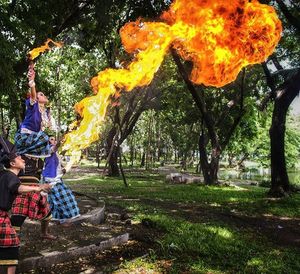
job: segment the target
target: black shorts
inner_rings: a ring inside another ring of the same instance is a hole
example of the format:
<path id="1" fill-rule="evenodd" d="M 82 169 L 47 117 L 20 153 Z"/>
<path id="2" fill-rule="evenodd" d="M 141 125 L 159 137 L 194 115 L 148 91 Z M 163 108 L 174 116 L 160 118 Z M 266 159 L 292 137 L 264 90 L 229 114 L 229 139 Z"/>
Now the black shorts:
<path id="1" fill-rule="evenodd" d="M 5 247 L 0 248 L 0 266 L 2 265 L 11 266 L 18 265 L 19 253 L 19 247 Z"/>

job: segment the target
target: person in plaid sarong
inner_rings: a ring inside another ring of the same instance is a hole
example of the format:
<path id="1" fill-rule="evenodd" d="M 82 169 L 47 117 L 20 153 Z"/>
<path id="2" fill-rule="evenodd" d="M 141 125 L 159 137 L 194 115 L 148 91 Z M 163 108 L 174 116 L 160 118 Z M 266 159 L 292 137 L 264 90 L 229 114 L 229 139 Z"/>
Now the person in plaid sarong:
<path id="1" fill-rule="evenodd" d="M 11 223 L 8 213 L 12 206 L 14 200 L 18 193 L 23 193 L 47 191 L 48 192 L 50 190 L 50 186 L 45 185 L 33 186 L 25 186 L 20 184 L 20 181 L 17 175 L 21 170 L 25 168 L 25 163 L 21 156 L 16 155 L 14 150 L 10 150 L 9 143 L 4 142 L 4 138 L 0 138 L 0 145 L 1 149 L 5 147 L 5 152 L 1 151 L 0 156 L 0 162 L 4 165 L 5 169 L 0 172 L 0 268 L 7 267 L 7 273 L 13 274 L 16 270 L 16 265 L 18 264 L 19 250 L 19 246 L 20 242 L 18 236 Z"/>
<path id="2" fill-rule="evenodd" d="M 34 80 L 35 78 L 34 63 L 32 61 L 29 66 L 29 70 L 28 75 L 30 90 L 30 97 L 25 101 L 26 107 L 25 117 L 18 131 L 15 136 L 15 143 L 18 154 L 23 155 L 35 157 L 42 157 L 42 158 L 50 156 L 50 147 L 48 135 L 44 131 L 45 129 L 54 127 L 54 122 L 51 118 L 49 109 L 46 109 L 46 104 L 48 103 L 48 99 L 43 92 L 37 92 L 36 89 Z"/>
<path id="3" fill-rule="evenodd" d="M 51 212 L 49 204 L 46 196 L 40 193 L 27 193 L 25 194 L 19 194 L 16 198 L 12 206 L 11 213 L 11 222 L 17 232 L 20 232 L 23 224 L 26 218 L 28 218 L 41 221 L 41 236 L 43 239 L 54 240 L 57 238 L 49 233 L 49 224 L 51 217 Z M 20 172 L 19 178 L 22 185 L 26 185 L 37 186 L 40 184 L 40 177 L 42 170 L 44 164 L 42 160 L 38 158 L 29 158 L 25 156 L 22 156 L 25 161 L 25 169 Z"/>
<path id="4" fill-rule="evenodd" d="M 49 140 L 52 146 L 53 151 L 50 157 L 46 158 L 44 168 L 42 174 L 44 182 L 52 185 L 52 188 L 48 195 L 48 199 L 50 206 L 52 215 L 52 219 L 58 220 L 63 226 L 67 226 L 70 224 L 68 221 L 73 218 L 80 216 L 78 207 L 74 196 L 70 188 L 65 185 L 62 179 L 62 177 L 65 171 L 62 167 L 61 161 L 59 155 L 56 150 L 57 150 L 57 142 L 54 136 L 50 136 Z"/>

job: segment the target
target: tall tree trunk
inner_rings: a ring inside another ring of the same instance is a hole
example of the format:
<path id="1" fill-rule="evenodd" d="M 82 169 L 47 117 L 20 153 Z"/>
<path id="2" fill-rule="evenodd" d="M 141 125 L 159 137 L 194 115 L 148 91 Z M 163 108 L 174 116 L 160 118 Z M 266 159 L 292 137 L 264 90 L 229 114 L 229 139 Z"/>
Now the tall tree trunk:
<path id="1" fill-rule="evenodd" d="M 108 163 L 109 168 L 108 169 L 108 175 L 110 176 L 117 177 L 120 175 L 118 165 L 118 150 L 116 144 L 115 146 L 115 142 L 116 138 L 115 137 L 117 133 L 117 131 L 115 127 L 113 127 L 109 132 L 108 134 L 107 141 L 108 148 L 110 149 Z"/>
<path id="2" fill-rule="evenodd" d="M 289 180 L 286 167 L 285 156 L 285 149 L 284 147 L 286 114 L 286 109 L 281 106 L 281 102 L 275 101 L 272 119 L 272 124 L 269 132 L 270 136 L 271 146 L 271 185 L 270 194 L 274 196 L 280 196 L 284 195 L 284 192 L 289 192 Z"/>
<path id="3" fill-rule="evenodd" d="M 145 167 L 145 161 L 146 155 L 144 150 L 141 157 L 141 160 L 140 167 Z"/>
<path id="4" fill-rule="evenodd" d="M 146 169 L 149 169 L 150 167 L 150 162 L 152 162 L 152 154 L 151 156 L 152 150 L 152 143 L 153 125 L 153 121 L 152 112 L 150 118 L 149 116 L 148 127 L 148 140 L 146 150 Z"/>
<path id="5" fill-rule="evenodd" d="M 97 167 L 100 168 L 100 143 L 99 142 L 100 141 L 96 142 L 96 159 Z"/>
<path id="6" fill-rule="evenodd" d="M 118 164 L 118 150 L 116 146 L 114 146 L 113 151 L 109 160 L 108 165 L 109 163 L 108 175 L 114 177 L 118 177 L 120 174 Z"/>
<path id="7" fill-rule="evenodd" d="M 239 110 L 236 116 L 234 117 L 233 122 L 226 132 L 225 132 L 220 135 L 218 134 L 216 129 L 219 123 L 217 123 L 212 114 L 207 107 L 205 100 L 205 94 L 203 88 L 199 87 L 196 89 L 193 83 L 189 79 L 187 72 L 178 55 L 173 48 L 172 53 L 173 58 L 184 81 L 202 115 L 202 135 L 204 139 L 204 134 L 203 125 L 207 130 L 207 136 L 209 139 L 212 151 L 211 152 L 211 156 L 210 163 L 208 163 L 205 147 L 208 143 L 200 138 L 199 142 L 200 158 L 204 156 L 204 159 L 200 160 L 201 167 L 205 178 L 205 183 L 210 184 L 218 184 L 218 176 L 219 164 L 221 152 L 225 149 L 228 144 L 244 113 L 244 91 L 245 69 L 243 71 L 240 92 L 236 94 L 236 98 L 233 101 L 233 105 L 237 105 L 238 101 L 240 105 Z M 224 113 L 220 115 L 219 122 L 224 120 L 223 119 L 228 115 Z M 229 112 L 230 109 L 226 109 L 226 113 Z"/>
<path id="8" fill-rule="evenodd" d="M 181 165 L 181 169 L 184 171 L 188 170 L 187 169 L 187 154 L 185 151 L 182 156 Z"/>
<path id="9" fill-rule="evenodd" d="M 210 165 L 210 176 L 211 180 L 210 184 L 215 185 L 219 183 L 218 178 L 219 164 L 220 160 L 221 150 L 220 146 L 217 146 L 212 148 L 211 158 Z"/>
<path id="10" fill-rule="evenodd" d="M 299 93 L 300 91 L 300 68 L 297 73 L 291 78 L 285 82 L 285 86 L 283 90 L 277 90 L 275 100 L 272 119 L 272 124 L 270 129 L 271 151 L 271 188 L 269 192 L 271 196 L 281 196 L 290 190 L 289 179 L 288 177 L 285 159 L 285 143 L 284 139 L 285 133 L 285 126 L 287 110 L 292 102 Z"/>
<path id="11" fill-rule="evenodd" d="M 175 62 L 181 75 L 197 106 L 201 112 L 203 120 L 207 129 L 212 148 L 213 150 L 211 154 L 211 162 L 209 165 L 208 162 L 205 148 L 200 148 L 200 144 L 205 146 L 204 140 L 200 139 L 199 144 L 200 156 L 200 160 L 201 168 L 203 172 L 205 183 L 210 184 L 216 184 L 218 181 L 217 175 L 218 169 L 217 164 L 219 163 L 219 159 L 221 150 L 221 145 L 218 136 L 214 127 L 214 122 L 212 116 L 208 112 L 204 99 L 202 95 L 205 93 L 201 89 L 201 96 L 197 91 L 192 82 L 190 81 L 183 65 L 181 62 L 180 58 L 174 50 L 172 50 L 172 55 Z M 206 157 L 205 158 L 201 160 L 202 157 Z"/>
<path id="12" fill-rule="evenodd" d="M 212 149 L 211 158 L 210 162 L 209 163 L 206 148 L 206 142 L 204 132 L 202 131 L 199 138 L 199 143 L 200 161 L 200 165 L 203 175 L 205 183 L 209 185 L 214 185 L 218 184 L 218 178 L 219 164 L 220 152 L 217 146 Z"/>
<path id="13" fill-rule="evenodd" d="M 211 178 L 210 177 L 210 173 L 208 159 L 206 150 L 205 137 L 202 130 L 202 132 L 199 137 L 199 143 L 200 161 L 200 165 L 204 179 L 204 181 L 208 184 L 212 184 Z"/>
<path id="14" fill-rule="evenodd" d="M 119 164 L 122 177 L 125 187 L 128 187 L 128 185 L 124 171 L 122 165 L 122 155 L 121 148 L 119 145 L 117 148 L 119 160 Z"/>
<path id="15" fill-rule="evenodd" d="M 135 150 L 133 145 L 131 142 L 130 147 L 130 161 L 129 159 L 131 167 L 133 167 L 134 158 L 135 154 Z"/>

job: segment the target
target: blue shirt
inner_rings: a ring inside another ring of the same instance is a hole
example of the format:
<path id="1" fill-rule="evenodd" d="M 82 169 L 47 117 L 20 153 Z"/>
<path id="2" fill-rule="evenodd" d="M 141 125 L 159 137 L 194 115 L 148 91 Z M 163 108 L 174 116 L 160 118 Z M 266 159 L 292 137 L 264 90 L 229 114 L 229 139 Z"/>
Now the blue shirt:
<path id="1" fill-rule="evenodd" d="M 26 107 L 25 118 L 22 123 L 21 125 L 21 129 L 24 128 L 28 129 L 35 132 L 39 132 L 41 129 L 41 125 L 42 119 L 41 114 L 39 110 L 39 106 L 37 102 L 35 102 L 32 106 L 30 103 L 30 99 L 27 99 L 25 102 Z"/>
<path id="2" fill-rule="evenodd" d="M 53 152 L 50 157 L 45 158 L 44 164 L 44 168 L 42 173 L 43 177 L 55 178 L 57 175 L 57 168 L 60 163 L 59 164 L 59 159 L 56 152 Z"/>

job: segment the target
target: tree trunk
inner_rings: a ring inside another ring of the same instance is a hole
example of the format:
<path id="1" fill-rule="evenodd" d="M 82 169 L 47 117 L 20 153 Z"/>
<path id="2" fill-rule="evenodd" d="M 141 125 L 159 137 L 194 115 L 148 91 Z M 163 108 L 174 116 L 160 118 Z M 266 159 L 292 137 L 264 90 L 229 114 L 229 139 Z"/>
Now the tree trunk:
<path id="1" fill-rule="evenodd" d="M 108 176 L 117 177 L 120 175 L 118 165 L 118 150 L 116 145 L 115 144 L 115 136 L 117 133 L 116 127 L 115 129 L 114 127 L 109 131 L 107 139 L 107 144 L 110 151 L 109 153 L 110 153 L 108 161 L 108 167 L 109 165 L 108 172 Z"/>
<path id="2" fill-rule="evenodd" d="M 199 143 L 200 161 L 200 165 L 204 179 L 205 183 L 209 185 L 214 185 L 218 184 L 218 177 L 219 163 L 220 153 L 218 149 L 217 148 L 213 148 L 211 156 L 211 160 L 209 163 L 206 150 L 206 145 L 205 136 L 202 132 L 199 138 Z"/>
<path id="3" fill-rule="evenodd" d="M 153 124 L 153 120 L 152 113 L 151 111 L 151 116 L 149 117 L 148 126 L 148 140 L 146 150 L 146 169 L 147 171 L 150 167 L 150 163 L 152 162 L 152 144 Z"/>
<path id="4" fill-rule="evenodd" d="M 284 142 L 286 116 L 288 109 L 290 105 L 294 99 L 299 93 L 300 89 L 300 68 L 297 73 L 287 81 L 285 82 L 285 86 L 283 90 L 277 90 L 275 100 L 272 119 L 272 124 L 269 133 L 270 133 L 271 147 L 271 188 L 269 194 L 276 197 L 285 195 L 290 189 L 289 180 L 286 167 L 285 156 L 285 140 Z"/>
<path id="5" fill-rule="evenodd" d="M 135 152 L 134 147 L 131 143 L 130 145 L 130 164 L 132 168 L 133 166 Z"/>
<path id="6" fill-rule="evenodd" d="M 236 97 L 235 102 L 240 101 L 240 107 L 239 111 L 237 115 L 234 119 L 232 124 L 225 133 L 220 136 L 217 132 L 216 128 L 218 124 L 214 118 L 213 113 L 208 110 L 205 100 L 205 95 L 204 91 L 202 87 L 195 88 L 194 84 L 190 81 L 184 65 L 183 65 L 179 56 L 173 48 L 172 53 L 173 59 L 177 66 L 178 70 L 182 77 L 186 85 L 202 115 L 202 124 L 206 126 L 207 132 L 207 136 L 209 139 L 212 148 L 211 157 L 210 163 L 208 163 L 206 148 L 207 143 L 204 139 L 204 132 L 203 128 L 199 141 L 200 162 L 206 184 L 218 184 L 218 176 L 219 164 L 221 152 L 225 149 L 228 144 L 244 113 L 244 91 L 245 69 L 243 70 L 241 86 L 240 93 Z M 221 120 L 228 115 L 221 115 Z M 201 135 L 203 138 L 202 140 Z"/>
<path id="7" fill-rule="evenodd" d="M 206 150 L 205 137 L 203 131 L 202 132 L 199 137 L 199 143 L 200 161 L 200 165 L 204 179 L 204 182 L 208 184 L 212 184 L 212 182 L 210 176 L 210 171 L 208 159 Z"/>
<path id="8" fill-rule="evenodd" d="M 116 146 L 114 146 L 111 156 L 108 163 L 109 164 L 108 175 L 108 176 L 117 177 L 120 175 L 118 164 L 118 150 Z"/>
<path id="9" fill-rule="evenodd" d="M 145 160 L 146 156 L 144 151 L 143 150 L 143 154 L 142 154 L 140 167 L 145 167 Z"/>
<path id="10" fill-rule="evenodd" d="M 270 194 L 273 196 L 282 196 L 285 192 L 289 192 L 289 180 L 286 167 L 285 156 L 285 150 L 284 146 L 285 132 L 286 109 L 282 109 L 280 102 L 275 102 L 272 120 L 272 124 L 269 133 L 270 133 L 271 149 L 271 185 Z"/>
<path id="11" fill-rule="evenodd" d="M 300 22 L 299 18 L 296 17 L 291 14 L 293 13 L 291 13 L 286 5 L 283 0 L 276 0 L 277 3 L 280 9 L 290 24 L 295 28 L 299 35 L 300 33 Z"/>
<path id="12" fill-rule="evenodd" d="M 128 185 L 124 171 L 122 165 L 122 156 L 121 147 L 119 146 L 118 145 L 117 149 L 119 160 L 119 164 L 121 173 L 125 187 L 128 187 Z"/>
<path id="13" fill-rule="evenodd" d="M 96 144 L 96 159 L 97 167 L 100 168 L 100 145 L 98 141 Z"/>
<path id="14" fill-rule="evenodd" d="M 187 169 L 187 153 L 183 153 L 182 159 L 181 162 L 181 169 L 184 171 L 188 170 Z"/>
<path id="15" fill-rule="evenodd" d="M 213 147 L 212 150 L 210 165 L 210 180 L 212 181 L 208 182 L 212 185 L 215 185 L 219 183 L 218 180 L 218 175 L 219 167 L 220 157 L 221 151 L 219 146 L 215 146 L 217 147 Z"/>

